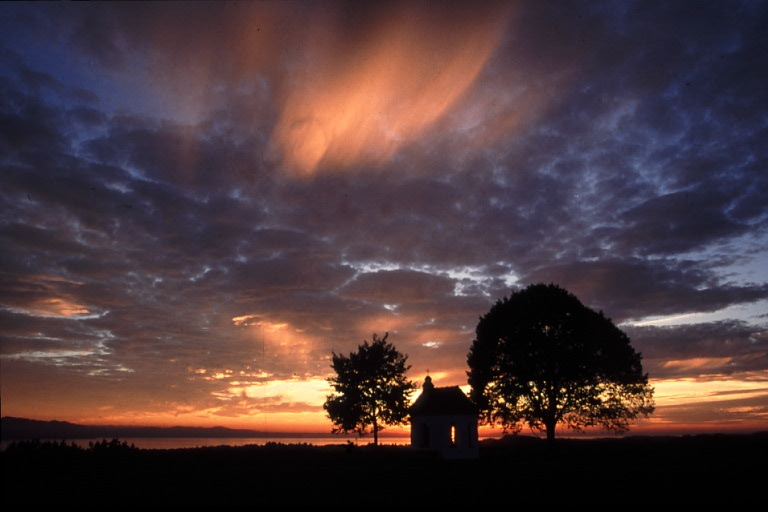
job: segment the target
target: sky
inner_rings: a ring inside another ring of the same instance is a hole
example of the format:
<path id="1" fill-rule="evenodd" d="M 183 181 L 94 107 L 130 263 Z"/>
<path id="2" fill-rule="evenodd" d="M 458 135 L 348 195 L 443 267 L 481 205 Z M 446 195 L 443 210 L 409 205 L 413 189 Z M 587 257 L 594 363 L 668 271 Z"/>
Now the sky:
<path id="1" fill-rule="evenodd" d="M 409 377 L 420 384 L 429 373 L 437 386 L 466 386 L 467 356 L 478 320 L 498 300 L 532 283 L 556 283 L 611 319 L 628 334 L 656 391 L 656 412 L 629 433 L 692 433 L 768 430 L 768 3 L 760 1 L 564 1 L 334 2 L 3 3 L 0 7 L 0 371 L 3 415 L 91 424 L 222 426 L 288 432 L 331 432 L 324 410 L 332 353 L 347 354 L 377 333 L 408 355 Z"/>

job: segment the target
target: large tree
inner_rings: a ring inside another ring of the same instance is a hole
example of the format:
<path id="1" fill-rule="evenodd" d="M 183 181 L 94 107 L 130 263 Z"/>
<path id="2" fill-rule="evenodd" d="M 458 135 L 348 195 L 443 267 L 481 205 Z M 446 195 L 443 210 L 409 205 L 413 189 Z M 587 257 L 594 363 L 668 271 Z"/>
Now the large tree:
<path id="1" fill-rule="evenodd" d="M 527 423 L 534 430 L 545 430 L 548 439 L 554 439 L 556 426 L 560 424 L 575 430 L 591 426 L 599 426 L 614 432 L 626 432 L 632 420 L 649 415 L 654 410 L 653 391 L 642 368 L 641 355 L 631 347 L 629 338 L 604 315 L 585 306 L 572 294 L 556 285 L 535 284 L 498 301 L 487 314 L 481 317 L 476 329 L 476 337 L 468 355 L 470 393 L 481 412 L 481 418 L 487 423 L 518 431 Z"/>
<path id="2" fill-rule="evenodd" d="M 347 356 L 333 353 L 332 366 L 337 376 L 327 380 L 336 392 L 328 397 L 323 407 L 334 424 L 333 433 L 343 433 L 356 432 L 360 435 L 373 431 L 374 445 L 378 445 L 378 433 L 387 425 L 404 424 L 407 418 L 410 394 L 416 389 L 416 385 L 404 376 L 411 367 L 407 364 L 407 355 L 402 354 L 391 344 L 387 342 L 388 333 L 381 339 L 375 333 L 370 344 L 366 341 Z"/>

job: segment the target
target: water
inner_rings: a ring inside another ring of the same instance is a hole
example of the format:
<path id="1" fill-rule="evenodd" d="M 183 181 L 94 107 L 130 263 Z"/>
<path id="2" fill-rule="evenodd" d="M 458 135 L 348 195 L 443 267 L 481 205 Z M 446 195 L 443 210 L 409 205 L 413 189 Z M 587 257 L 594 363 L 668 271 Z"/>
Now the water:
<path id="1" fill-rule="evenodd" d="M 363 446 L 373 442 L 372 437 L 329 437 L 270 437 L 248 438 L 119 438 L 119 442 L 124 442 L 142 449 L 170 449 L 224 446 L 265 445 L 269 443 L 294 444 L 309 444 L 317 446 L 344 445 L 348 442 Z M 379 445 L 410 445 L 410 437 L 379 437 Z M 101 437 L 91 439 L 65 439 L 66 444 L 73 443 L 86 449 L 90 443 L 95 443 L 103 440 Z M 1 441 L 0 449 L 4 450 L 12 441 Z M 41 440 L 59 442 L 61 439 Z"/>

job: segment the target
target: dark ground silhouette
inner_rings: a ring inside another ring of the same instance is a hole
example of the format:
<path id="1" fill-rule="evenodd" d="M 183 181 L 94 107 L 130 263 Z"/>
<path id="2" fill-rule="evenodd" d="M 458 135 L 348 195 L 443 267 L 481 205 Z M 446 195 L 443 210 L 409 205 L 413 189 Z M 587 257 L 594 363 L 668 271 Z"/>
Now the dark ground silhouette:
<path id="1" fill-rule="evenodd" d="M 708 435 L 673 437 L 636 437 L 590 440 L 559 439 L 551 446 L 541 439 L 522 436 L 483 442 L 479 460 L 444 460 L 400 446 L 324 446 L 269 444 L 265 446 L 221 447 L 167 450 L 140 450 L 117 440 L 100 442 L 88 449 L 64 443 L 16 442 L 0 453 L 2 464 L 2 502 L 4 507 L 49 504 L 145 506 L 152 505 L 246 505 L 257 508 L 290 508 L 295 505 L 327 505 L 344 509 L 427 506 L 470 504 L 474 506 L 493 505 L 513 508 L 519 505 L 584 504 L 623 508 L 654 507 L 664 504 L 729 504 L 764 502 L 765 461 L 768 454 L 768 432 L 746 435 Z"/>

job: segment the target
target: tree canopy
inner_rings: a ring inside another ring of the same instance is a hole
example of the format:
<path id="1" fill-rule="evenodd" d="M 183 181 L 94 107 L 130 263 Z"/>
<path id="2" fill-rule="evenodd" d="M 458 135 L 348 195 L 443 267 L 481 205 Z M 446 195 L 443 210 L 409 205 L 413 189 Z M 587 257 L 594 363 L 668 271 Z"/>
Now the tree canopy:
<path id="1" fill-rule="evenodd" d="M 384 425 L 395 425 L 405 423 L 408 413 L 410 394 L 416 389 L 416 385 L 404 376 L 411 367 L 406 364 L 408 356 L 399 352 L 392 344 L 387 342 L 388 333 L 381 339 L 375 333 L 370 344 L 366 341 L 347 356 L 333 353 L 332 366 L 336 373 L 335 377 L 328 379 L 335 392 L 327 397 L 324 407 L 333 424 L 333 433 L 344 433 L 357 432 L 360 436 L 373 431 L 374 445 L 378 445 L 378 433 L 384 429 Z"/>
<path id="2" fill-rule="evenodd" d="M 648 375 L 643 373 L 640 354 L 631 347 L 629 338 L 604 315 L 585 306 L 572 294 L 556 285 L 535 284 L 496 302 L 487 314 L 480 318 L 468 357 L 471 397 L 480 410 L 483 421 L 517 431 L 525 424 L 536 430 L 545 430 L 548 439 L 555 439 L 555 427 L 560 424 L 575 430 L 598 425 L 610 431 L 621 432 L 628 430 L 630 421 L 650 414 L 654 411 L 653 389 L 648 382 Z"/>

